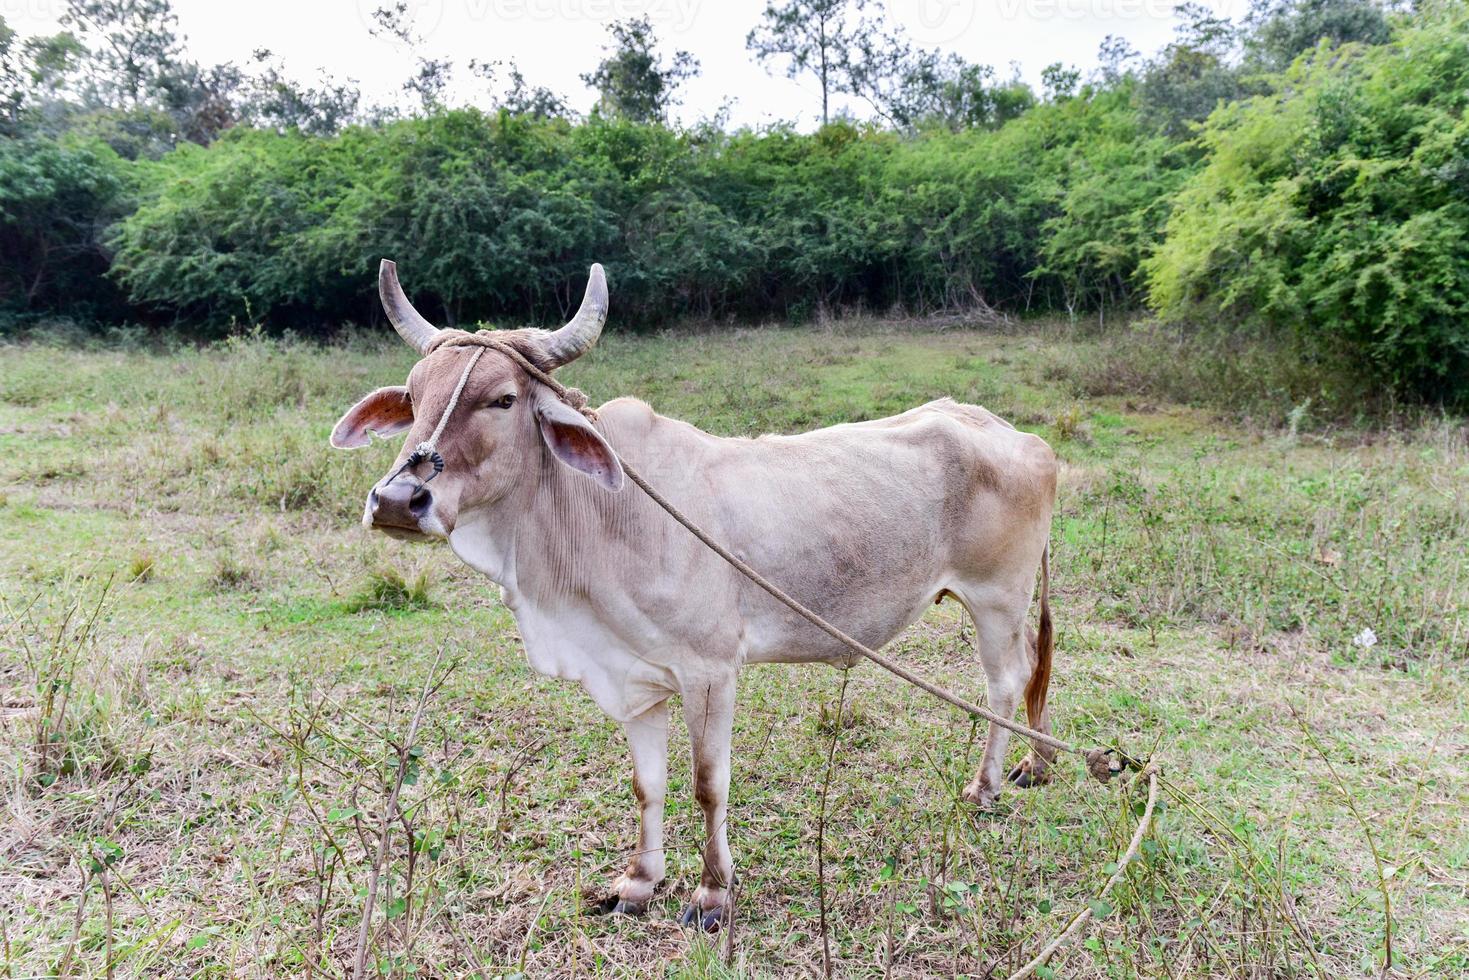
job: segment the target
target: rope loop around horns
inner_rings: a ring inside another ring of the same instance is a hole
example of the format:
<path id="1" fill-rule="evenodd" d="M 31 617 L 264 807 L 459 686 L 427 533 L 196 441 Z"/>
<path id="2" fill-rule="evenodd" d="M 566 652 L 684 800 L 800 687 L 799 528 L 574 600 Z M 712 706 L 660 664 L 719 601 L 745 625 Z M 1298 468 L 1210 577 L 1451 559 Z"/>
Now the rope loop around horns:
<path id="1" fill-rule="evenodd" d="M 483 329 L 473 333 L 462 331 L 444 331 L 429 349 L 429 353 L 446 346 L 459 347 L 476 347 L 492 349 L 507 356 L 524 370 L 535 380 L 551 390 L 565 403 L 591 421 L 597 421 L 598 415 L 589 405 L 589 399 L 585 392 L 577 388 L 564 385 L 534 363 L 513 345 L 499 338 L 495 330 Z"/>

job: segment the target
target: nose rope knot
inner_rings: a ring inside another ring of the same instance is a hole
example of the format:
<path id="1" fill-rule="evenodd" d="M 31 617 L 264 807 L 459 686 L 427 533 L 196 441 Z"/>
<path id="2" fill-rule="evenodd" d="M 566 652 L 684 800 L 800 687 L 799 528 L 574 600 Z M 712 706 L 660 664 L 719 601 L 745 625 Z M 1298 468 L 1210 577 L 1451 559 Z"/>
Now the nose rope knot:
<path id="1" fill-rule="evenodd" d="M 423 486 L 442 473 L 445 465 L 442 455 L 437 451 L 437 444 L 451 415 L 458 404 L 473 368 L 486 349 L 480 346 L 472 354 L 433 432 L 427 440 L 418 444 L 399 468 L 387 482 L 390 482 L 403 472 L 418 465 L 426 460 L 430 462 L 433 471 L 427 479 L 423 480 Z"/>

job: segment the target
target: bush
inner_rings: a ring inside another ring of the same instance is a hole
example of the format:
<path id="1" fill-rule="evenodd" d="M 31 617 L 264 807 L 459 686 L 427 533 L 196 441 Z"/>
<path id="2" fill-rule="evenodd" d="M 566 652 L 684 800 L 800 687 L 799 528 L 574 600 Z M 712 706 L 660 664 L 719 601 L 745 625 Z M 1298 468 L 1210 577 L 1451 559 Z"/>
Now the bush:
<path id="1" fill-rule="evenodd" d="M 98 140 L 33 136 L 0 138 L 0 324 L 21 325 L 49 311 L 64 307 L 72 319 L 120 318 L 127 312 L 122 297 L 107 276 L 109 257 L 102 243 L 106 228 L 129 209 L 135 168 Z"/>
<path id="2" fill-rule="evenodd" d="M 1276 80 L 1272 93 L 1223 107 L 1210 118 L 1201 135 L 1208 161 L 1178 194 L 1163 243 L 1145 266 L 1152 305 L 1168 320 L 1209 324 L 1208 329 L 1293 335 L 1322 356 L 1346 356 L 1358 365 L 1367 381 L 1437 400 L 1464 402 L 1469 393 L 1469 202 L 1469 121 L 1463 115 L 1469 91 L 1469 20 L 1460 9 L 1435 21 L 1404 26 L 1390 44 L 1379 47 L 1318 47 Z"/>

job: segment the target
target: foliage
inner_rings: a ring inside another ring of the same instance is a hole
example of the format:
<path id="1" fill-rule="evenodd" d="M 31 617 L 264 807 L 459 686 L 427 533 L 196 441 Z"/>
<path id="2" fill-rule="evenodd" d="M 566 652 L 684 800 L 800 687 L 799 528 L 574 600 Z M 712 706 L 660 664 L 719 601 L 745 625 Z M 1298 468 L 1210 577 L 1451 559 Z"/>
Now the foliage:
<path id="1" fill-rule="evenodd" d="M 1231 63 L 1239 40 L 1235 26 L 1198 2 L 1183 3 L 1177 10 L 1182 22 L 1176 29 L 1176 37 L 1149 65 L 1143 76 L 1138 97 L 1149 116 L 1156 119 L 1165 131 L 1174 138 L 1187 138 L 1195 124 L 1204 119 L 1220 104 L 1240 97 L 1246 92 L 1245 81 Z"/>
<path id="2" fill-rule="evenodd" d="M 1432 398 L 1464 398 L 1463 380 L 1469 363 L 1469 177 L 1469 124 L 1463 115 L 1469 87 L 1468 23 L 1462 10 L 1402 29 L 1389 45 L 1316 48 L 1273 82 L 1272 92 L 1220 109 L 1201 134 L 1208 162 L 1180 193 L 1162 245 L 1146 265 L 1151 302 L 1165 318 L 1217 323 L 1223 328 L 1294 334 L 1324 356 L 1345 353 L 1375 381 Z"/>
<path id="3" fill-rule="evenodd" d="M 855 75 L 860 69 L 863 47 L 874 32 L 874 24 L 864 16 L 868 0 L 788 0 L 781 6 L 772 1 L 765 7 L 761 22 L 747 35 L 746 46 L 761 62 L 782 60 L 787 77 L 814 76 L 821 93 L 821 118 L 823 126 L 830 122 L 829 102 L 832 94 L 859 89 Z"/>
<path id="4" fill-rule="evenodd" d="M 698 74 L 699 62 L 686 51 L 677 51 L 666 66 L 656 48 L 656 41 L 651 20 L 646 16 L 612 23 L 610 30 L 612 41 L 606 56 L 595 70 L 582 76 L 582 80 L 600 93 L 598 107 L 603 113 L 642 123 L 665 122 L 668 108 L 675 102 L 674 93 L 679 85 Z"/>
<path id="5" fill-rule="evenodd" d="M 133 173 L 104 142 L 79 138 L 16 137 L 0 139 L 0 309 L 34 312 L 64 308 L 77 317 L 119 316 L 125 309 L 112 283 L 106 277 L 109 259 L 102 242 L 106 228 L 128 210 Z"/>
<path id="6" fill-rule="evenodd" d="M 865 0 L 798 0 L 771 6 L 746 42 L 764 61 L 820 81 L 824 100 L 838 92 L 869 103 L 875 122 L 844 117 L 805 134 L 786 124 L 728 132 L 716 121 L 682 129 L 666 121 L 678 86 L 696 67 L 684 51 L 661 57 L 648 19 L 616 24 L 607 57 L 585 78 L 600 89 L 599 106 L 579 120 L 557 94 L 529 85 L 514 63 L 469 63 L 494 108 L 447 106 L 452 64 L 423 55 L 408 3 L 387 4 L 373 14 L 376 31 L 415 52 L 414 110 L 362 106 L 355 87 L 325 77 L 303 86 L 263 50 L 248 67 L 198 65 L 185 58 L 166 0 L 73 0 L 67 20 L 77 33 L 21 40 L 0 26 L 1 153 L 0 302 L 29 316 L 57 310 L 78 319 L 136 317 L 217 333 L 245 323 L 317 333 L 378 317 L 371 272 L 382 255 L 395 257 L 424 311 L 447 324 L 511 318 L 554 323 L 572 308 L 591 260 L 608 267 L 617 313 L 647 326 L 685 317 L 804 320 L 835 310 L 1095 314 L 1102 322 L 1147 301 L 1173 325 L 1202 320 L 1231 342 L 1258 339 L 1317 366 L 1322 386 L 1352 376 L 1400 396 L 1462 401 L 1466 280 L 1463 5 L 1426 2 L 1389 18 L 1370 0 L 1257 0 L 1243 24 L 1184 3 L 1175 40 L 1147 61 L 1117 36 L 1104 41 L 1091 76 L 1059 63 L 1046 68 L 1042 95 L 986 66 L 914 47 Z"/>
<path id="7" fill-rule="evenodd" d="M 1255 0 L 1249 18 L 1253 27 L 1248 44 L 1253 56 L 1268 68 L 1284 69 L 1299 55 L 1313 48 L 1324 38 L 1336 47 L 1351 42 L 1385 44 L 1390 36 L 1390 28 L 1381 3 L 1376 0 Z"/>

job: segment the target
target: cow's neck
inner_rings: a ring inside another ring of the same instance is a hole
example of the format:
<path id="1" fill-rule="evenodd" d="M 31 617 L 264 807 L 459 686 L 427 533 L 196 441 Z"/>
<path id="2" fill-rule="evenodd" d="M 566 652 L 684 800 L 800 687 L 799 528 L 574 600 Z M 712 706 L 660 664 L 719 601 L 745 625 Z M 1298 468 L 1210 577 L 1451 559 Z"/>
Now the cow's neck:
<path id="1" fill-rule="evenodd" d="M 641 519 L 653 505 L 630 482 L 619 492 L 610 492 L 593 480 L 554 459 L 544 448 L 535 475 L 499 501 L 461 514 L 450 540 L 458 557 L 502 586 L 512 608 L 525 601 L 547 609 L 568 600 L 588 596 L 601 584 L 619 580 L 619 566 L 648 544 L 638 533 Z"/>

